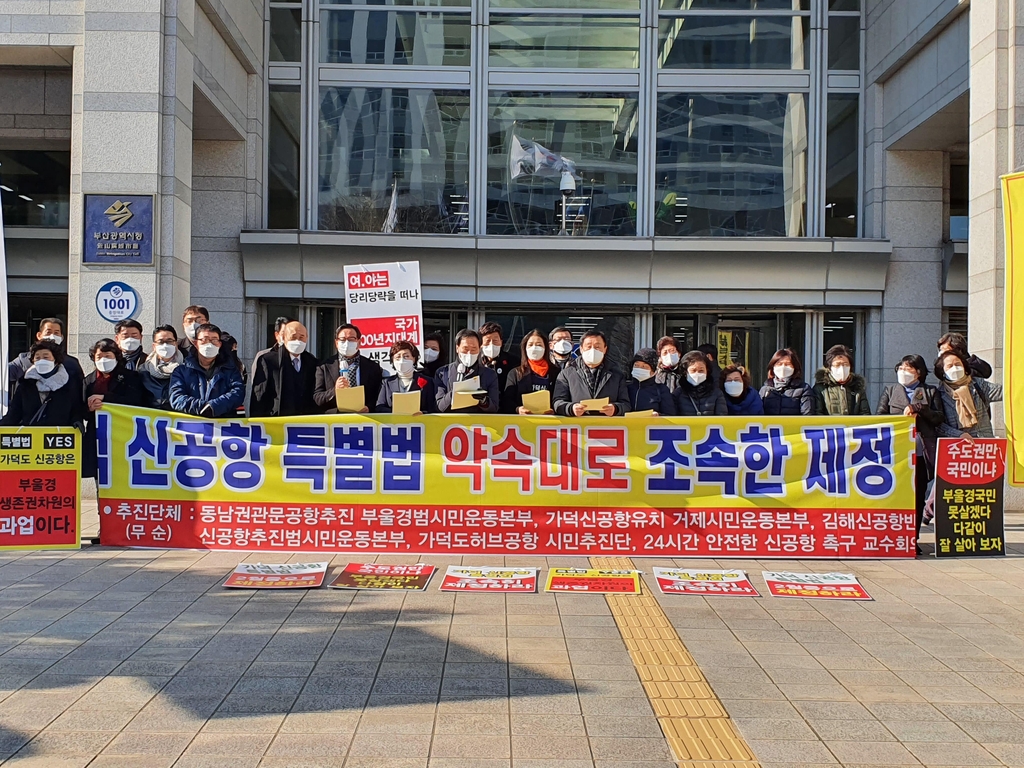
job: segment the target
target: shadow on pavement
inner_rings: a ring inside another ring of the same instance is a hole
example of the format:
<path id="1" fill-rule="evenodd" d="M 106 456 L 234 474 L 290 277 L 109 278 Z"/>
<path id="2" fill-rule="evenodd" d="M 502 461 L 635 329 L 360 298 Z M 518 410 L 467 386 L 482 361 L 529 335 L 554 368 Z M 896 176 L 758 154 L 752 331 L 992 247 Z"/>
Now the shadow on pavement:
<path id="1" fill-rule="evenodd" d="M 531 665 L 509 661 L 505 619 L 504 595 L 456 596 L 436 592 L 436 579 L 428 593 L 352 593 L 326 589 L 271 593 L 220 589 L 228 570 L 226 559 L 190 570 L 185 562 L 199 559 L 191 552 L 179 571 L 157 562 L 159 552 L 143 557 L 99 550 L 104 560 L 75 574 L 70 557 L 11 582 L 17 571 L 0 570 L 0 760 L 50 754 L 46 735 L 119 732 L 162 733 L 197 732 L 208 721 L 275 715 L 325 716 L 399 707 L 534 697 L 576 695 L 579 690 L 567 665 Z M 539 612 L 558 616 L 552 595 L 529 595 Z M 530 646 L 530 637 L 523 637 L 516 647 Z"/>

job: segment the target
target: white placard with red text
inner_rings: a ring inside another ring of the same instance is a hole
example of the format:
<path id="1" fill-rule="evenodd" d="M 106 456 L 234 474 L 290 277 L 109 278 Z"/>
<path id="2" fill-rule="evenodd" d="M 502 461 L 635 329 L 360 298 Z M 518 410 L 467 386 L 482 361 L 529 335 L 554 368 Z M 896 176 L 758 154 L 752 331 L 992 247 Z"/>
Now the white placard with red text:
<path id="1" fill-rule="evenodd" d="M 744 571 L 734 570 L 725 570 L 662 568 L 654 567 L 653 572 L 659 588 L 663 594 L 689 594 L 707 596 L 743 596 L 758 597 L 759 594 Z"/>
<path id="2" fill-rule="evenodd" d="M 346 296 L 346 316 L 348 322 L 358 326 L 361 334 L 360 349 L 363 354 L 390 369 L 388 354 L 394 342 L 402 339 L 410 341 L 422 351 L 423 340 L 422 296 L 418 261 L 345 266 Z"/>
<path id="3" fill-rule="evenodd" d="M 532 593 L 537 592 L 537 583 L 538 569 L 529 567 L 523 568 L 511 567 L 507 568 L 489 567 L 449 566 L 439 590 L 445 592 L 507 593 L 511 592 Z"/>

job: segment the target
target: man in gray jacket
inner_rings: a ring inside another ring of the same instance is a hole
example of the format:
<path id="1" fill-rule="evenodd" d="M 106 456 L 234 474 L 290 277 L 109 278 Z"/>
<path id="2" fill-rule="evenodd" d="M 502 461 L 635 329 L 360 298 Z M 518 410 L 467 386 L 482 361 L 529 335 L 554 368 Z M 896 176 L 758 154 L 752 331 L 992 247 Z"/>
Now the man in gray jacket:
<path id="1" fill-rule="evenodd" d="M 620 416 L 630 410 L 628 388 L 623 375 L 612 367 L 607 360 L 608 342 L 603 332 L 593 329 L 584 334 L 580 343 L 580 356 L 565 366 L 559 374 L 553 392 L 553 408 L 557 415 L 581 417 L 588 414 L 587 406 L 582 401 L 607 398 L 609 403 L 590 415 Z"/>

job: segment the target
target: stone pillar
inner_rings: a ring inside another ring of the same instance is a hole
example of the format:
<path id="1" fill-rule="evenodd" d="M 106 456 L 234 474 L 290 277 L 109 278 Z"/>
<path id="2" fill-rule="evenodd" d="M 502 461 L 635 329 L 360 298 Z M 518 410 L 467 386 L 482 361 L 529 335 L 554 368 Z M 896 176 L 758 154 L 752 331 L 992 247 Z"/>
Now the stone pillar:
<path id="1" fill-rule="evenodd" d="M 942 328 L 942 290 L 944 183 L 945 155 L 939 151 L 890 151 L 884 153 L 885 202 L 884 207 L 885 236 L 891 241 L 893 249 L 888 272 L 881 323 L 879 353 L 874 364 L 878 367 L 868 372 L 872 387 L 872 398 L 877 397 L 883 385 L 894 382 L 893 366 L 906 354 L 920 354 L 929 365 L 935 356 L 936 344 Z"/>
<path id="2" fill-rule="evenodd" d="M 84 0 L 84 44 L 75 47 L 73 73 L 72 130 L 72 177 L 69 255 L 69 283 L 70 349 L 82 357 L 93 340 L 112 334 L 111 324 L 101 318 L 94 307 L 98 287 L 111 280 L 123 280 L 140 292 L 141 308 L 137 318 L 148 332 L 163 321 L 180 325 L 181 312 L 189 302 L 190 262 L 194 0 L 134 0 L 126 5 L 108 0 Z M 83 195 L 89 193 L 154 195 L 154 263 L 150 266 L 82 265 Z"/>
<path id="3" fill-rule="evenodd" d="M 1024 31 L 1024 3 L 1019 0 L 989 0 L 971 5 L 970 44 L 970 142 L 968 292 L 968 328 L 971 351 L 990 362 L 994 370 L 991 381 L 1003 383 L 1004 311 L 1004 233 L 999 176 L 1024 168 L 1024 127 L 1016 122 L 1024 101 L 1024 48 L 1016 44 Z M 1007 499 L 1007 508 L 1024 509 L 1024 493 L 1015 488 Z M 1001 404 L 994 404 L 993 415 L 997 434 L 1005 434 Z"/>

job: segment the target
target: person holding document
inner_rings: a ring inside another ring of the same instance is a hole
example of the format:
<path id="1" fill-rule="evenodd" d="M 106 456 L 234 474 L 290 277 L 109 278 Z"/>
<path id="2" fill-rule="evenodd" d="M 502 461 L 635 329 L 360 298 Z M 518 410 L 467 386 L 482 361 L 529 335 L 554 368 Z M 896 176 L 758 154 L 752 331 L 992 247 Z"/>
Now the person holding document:
<path id="1" fill-rule="evenodd" d="M 314 395 L 314 399 L 321 412 L 338 413 L 338 390 L 357 387 L 363 387 L 363 405 L 357 412 L 367 413 L 377 402 L 383 378 L 383 371 L 377 363 L 359 354 L 360 330 L 354 325 L 346 323 L 338 327 L 335 335 L 337 354 L 328 358 L 317 368 Z"/>
<path id="2" fill-rule="evenodd" d="M 559 415 L 580 417 L 586 415 L 620 416 L 630 411 L 629 394 L 625 380 L 621 373 L 611 367 L 606 358 L 608 346 L 604 332 L 594 329 L 584 333 L 580 343 L 580 357 L 567 363 L 558 376 L 554 390 L 554 410 Z"/>
<path id="3" fill-rule="evenodd" d="M 471 329 L 462 329 L 456 337 L 457 361 L 441 367 L 438 371 L 435 380 L 437 411 L 441 413 L 456 411 L 462 413 L 497 413 L 499 404 L 498 376 L 492 369 L 482 366 L 479 361 L 481 342 L 479 333 Z"/>
<path id="4" fill-rule="evenodd" d="M 629 400 L 632 411 L 652 411 L 651 416 L 675 416 L 677 411 L 668 384 L 655 378 L 658 367 L 658 354 L 653 348 L 642 348 L 633 356 L 631 378 L 628 384 Z"/>
<path id="5" fill-rule="evenodd" d="M 433 413 L 436 409 L 436 401 L 433 381 L 422 371 L 417 371 L 420 356 L 417 347 L 407 340 L 401 340 L 394 343 L 389 353 L 392 367 L 397 373 L 385 379 L 382 384 L 374 412 L 379 413 L 402 413 L 402 408 L 396 408 L 396 395 L 411 393 L 418 393 L 417 407 L 407 415 L 419 415 L 425 413 Z"/>
<path id="6" fill-rule="evenodd" d="M 552 414 L 550 394 L 553 390 L 559 370 L 548 358 L 548 344 L 543 334 L 537 329 L 533 329 L 522 338 L 520 354 L 522 363 L 510 372 L 501 397 L 501 413 L 528 415 L 539 413 Z M 547 407 L 536 411 L 524 402 L 524 394 L 527 400 L 543 400 L 543 395 L 538 399 L 536 393 L 547 393 Z"/>

